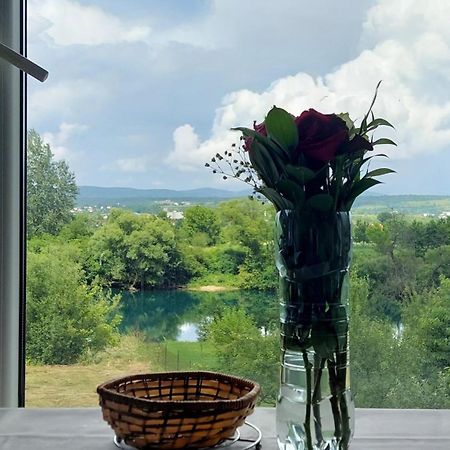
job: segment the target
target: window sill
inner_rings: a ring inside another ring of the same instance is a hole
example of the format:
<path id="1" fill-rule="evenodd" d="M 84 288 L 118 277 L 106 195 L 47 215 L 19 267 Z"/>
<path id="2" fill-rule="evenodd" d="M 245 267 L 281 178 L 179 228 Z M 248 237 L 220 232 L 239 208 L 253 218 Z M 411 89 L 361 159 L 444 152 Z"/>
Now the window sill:
<path id="1" fill-rule="evenodd" d="M 27 450 L 31 448 L 35 450 L 77 450 L 87 448 L 94 450 L 112 450 L 116 448 L 112 441 L 112 431 L 102 419 L 99 408 L 47 409 L 0 409 L 0 449 L 5 450 Z M 370 449 L 415 450 L 427 448 L 442 450 L 450 448 L 450 410 L 398 410 L 376 409 L 358 409 L 356 419 L 356 433 L 351 449 L 355 450 Z M 249 420 L 262 429 L 263 434 L 262 449 L 267 450 L 276 450 L 275 429 L 275 410 L 271 408 L 258 408 Z M 235 449 L 240 449 L 236 444 Z"/>

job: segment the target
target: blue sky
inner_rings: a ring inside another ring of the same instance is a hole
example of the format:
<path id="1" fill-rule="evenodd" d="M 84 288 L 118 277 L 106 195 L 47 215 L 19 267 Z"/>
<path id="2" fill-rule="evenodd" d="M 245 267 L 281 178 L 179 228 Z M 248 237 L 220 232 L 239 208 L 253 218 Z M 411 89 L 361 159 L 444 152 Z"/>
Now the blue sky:
<path id="1" fill-rule="evenodd" d="M 262 0 L 126 0 L 29 0 L 29 56 L 48 69 L 51 74 L 45 84 L 29 81 L 29 126 L 36 129 L 50 145 L 56 157 L 66 159 L 81 185 L 187 189 L 206 186 L 239 189 L 243 186 L 223 182 L 202 167 L 212 154 L 225 150 L 236 137 L 228 128 L 262 120 L 273 103 L 297 115 L 303 110 L 313 107 L 325 113 L 348 111 L 354 119 L 359 119 L 367 108 L 378 80 L 384 80 L 375 112 L 396 125 L 396 131 L 387 134 L 400 144 L 396 150 L 384 149 L 392 158 L 387 164 L 399 173 L 387 177 L 378 191 L 383 193 L 450 194 L 450 138 L 450 3 L 445 0 L 350 0 L 344 2 L 329 0 L 280 0 L 273 2 Z"/>

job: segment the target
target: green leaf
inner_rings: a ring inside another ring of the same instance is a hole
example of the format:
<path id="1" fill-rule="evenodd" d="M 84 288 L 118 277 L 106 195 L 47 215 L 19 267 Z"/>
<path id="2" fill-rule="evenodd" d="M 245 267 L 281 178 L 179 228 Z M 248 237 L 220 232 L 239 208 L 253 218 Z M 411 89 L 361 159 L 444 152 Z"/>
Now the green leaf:
<path id="1" fill-rule="evenodd" d="M 270 151 L 267 147 L 263 145 L 256 141 L 255 145 L 258 150 L 262 156 L 268 169 L 268 170 L 273 181 L 274 186 L 278 181 L 280 177 L 280 174 L 283 170 L 283 162 L 279 159 L 277 155 Z"/>
<path id="2" fill-rule="evenodd" d="M 270 187 L 274 187 L 278 181 L 280 177 L 279 171 L 275 162 L 273 161 L 275 156 L 268 151 L 267 148 L 258 142 L 254 142 L 251 149 L 249 153 L 250 160 L 253 166 L 261 176 L 266 185 Z"/>
<path id="3" fill-rule="evenodd" d="M 363 120 L 359 129 L 359 134 L 365 134 L 367 131 L 367 120 L 371 112 L 376 100 L 378 94 L 378 90 L 380 85 L 382 81 L 380 80 L 377 84 L 373 98 L 370 106 Z"/>
<path id="4" fill-rule="evenodd" d="M 312 196 L 308 199 L 306 205 L 311 208 L 320 211 L 325 212 L 330 210 L 334 204 L 333 197 L 327 194 L 320 194 Z"/>
<path id="5" fill-rule="evenodd" d="M 367 125 L 367 131 L 369 131 L 375 129 L 379 126 L 387 126 L 392 128 L 395 129 L 395 127 L 390 123 L 387 120 L 380 118 L 374 120 Z"/>
<path id="6" fill-rule="evenodd" d="M 336 115 L 342 119 L 345 123 L 349 131 L 351 132 L 355 130 L 355 126 L 353 121 L 348 113 L 341 113 Z"/>
<path id="7" fill-rule="evenodd" d="M 244 136 L 249 137 L 253 137 L 251 138 L 257 137 L 255 136 L 260 134 L 255 131 L 255 130 L 245 127 L 232 127 L 231 130 L 234 131 L 241 131 Z"/>
<path id="8" fill-rule="evenodd" d="M 359 162 L 355 162 L 352 167 L 350 175 L 350 184 L 353 184 L 353 180 L 355 180 L 361 169 L 363 165 L 369 161 L 373 158 L 380 157 L 384 157 L 388 158 L 388 156 L 384 154 L 377 154 L 369 157 L 363 158 L 361 158 Z"/>
<path id="9" fill-rule="evenodd" d="M 394 170 L 387 168 L 381 168 L 370 171 L 364 176 L 366 177 L 370 177 L 379 176 L 391 173 L 396 173 L 395 170 Z"/>
<path id="10" fill-rule="evenodd" d="M 377 155 L 373 155 L 369 157 L 363 159 L 361 164 L 363 164 L 370 160 L 370 159 L 378 157 L 382 157 L 389 158 L 388 155 L 384 154 L 375 154 Z"/>
<path id="11" fill-rule="evenodd" d="M 264 122 L 269 137 L 270 137 L 280 144 L 282 148 L 289 151 L 296 147 L 298 143 L 298 132 L 292 115 L 283 109 L 274 106 L 268 113 Z"/>
<path id="12" fill-rule="evenodd" d="M 382 138 L 378 139 L 372 143 L 373 146 L 378 145 L 392 145 L 397 146 L 397 144 L 391 140 L 387 138 Z"/>
<path id="13" fill-rule="evenodd" d="M 306 167 L 298 167 L 290 165 L 286 165 L 286 173 L 297 181 L 299 184 L 304 185 L 314 178 L 316 175 L 316 173 L 310 169 Z"/>
<path id="14" fill-rule="evenodd" d="M 346 209 L 349 211 L 355 199 L 365 191 L 374 186 L 382 183 L 376 179 L 364 177 L 355 183 L 354 184 L 351 189 L 348 197 L 346 201 Z"/>
<path id="15" fill-rule="evenodd" d="M 294 203 L 297 208 L 301 208 L 304 204 L 305 196 L 304 191 L 294 182 L 290 180 L 283 179 L 278 182 L 277 187 L 280 192 L 289 200 Z"/>
<path id="16" fill-rule="evenodd" d="M 255 130 L 244 127 L 235 127 L 230 130 L 237 131 L 241 131 L 245 137 L 249 137 L 259 142 L 271 151 L 275 153 L 278 157 L 284 161 L 290 159 L 290 153 L 282 148 L 275 142 L 255 131 Z"/>
<path id="17" fill-rule="evenodd" d="M 248 152 L 249 158 L 252 166 L 261 178 L 265 185 L 270 185 L 271 181 L 271 177 L 265 166 L 265 161 L 260 151 L 252 145 L 251 151 Z"/>
<path id="18" fill-rule="evenodd" d="M 272 202 L 277 210 L 289 209 L 293 209 L 293 203 L 288 200 L 283 198 L 275 189 L 267 187 L 262 187 L 256 191 L 263 195 L 271 202 Z"/>

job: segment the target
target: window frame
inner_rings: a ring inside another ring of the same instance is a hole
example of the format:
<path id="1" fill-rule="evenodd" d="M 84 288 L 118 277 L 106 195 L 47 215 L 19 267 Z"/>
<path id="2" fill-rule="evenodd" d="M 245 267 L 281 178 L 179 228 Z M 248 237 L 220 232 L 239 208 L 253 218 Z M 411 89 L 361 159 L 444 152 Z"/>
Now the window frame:
<path id="1" fill-rule="evenodd" d="M 26 256 L 26 91 L 26 77 L 23 72 L 5 61 L 0 61 L 0 68 L 0 237 L 1 241 L 0 252 L 0 407 L 23 407 L 25 403 L 25 331 L 26 306 L 25 302 Z M 26 0 L 3 0 L 0 4 L 0 41 L 22 55 L 26 55 Z"/>

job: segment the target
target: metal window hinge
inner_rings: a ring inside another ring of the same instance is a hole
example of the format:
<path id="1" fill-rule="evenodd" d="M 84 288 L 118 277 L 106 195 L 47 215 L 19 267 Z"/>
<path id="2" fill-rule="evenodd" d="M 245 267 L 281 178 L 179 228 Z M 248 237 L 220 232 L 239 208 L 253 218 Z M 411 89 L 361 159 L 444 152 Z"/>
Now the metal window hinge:
<path id="1" fill-rule="evenodd" d="M 42 82 L 46 80 L 48 76 L 48 72 L 44 69 L 30 60 L 13 50 L 4 44 L 0 43 L 0 58 L 5 60 L 31 76 Z"/>

